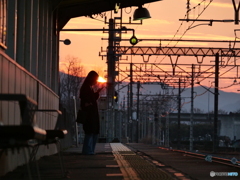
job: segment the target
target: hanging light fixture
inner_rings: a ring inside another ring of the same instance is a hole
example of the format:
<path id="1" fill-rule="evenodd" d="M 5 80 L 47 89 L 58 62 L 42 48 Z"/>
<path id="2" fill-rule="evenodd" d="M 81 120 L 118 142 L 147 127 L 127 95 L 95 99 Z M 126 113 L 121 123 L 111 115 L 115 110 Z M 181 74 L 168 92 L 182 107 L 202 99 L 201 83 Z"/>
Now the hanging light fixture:
<path id="1" fill-rule="evenodd" d="M 72 42 L 68 39 L 64 39 L 66 40 L 60 40 L 58 41 L 62 42 L 66 45 L 70 45 L 71 43 Z"/>
<path id="2" fill-rule="evenodd" d="M 133 16 L 133 20 L 136 21 L 134 20 L 139 20 L 151 18 L 151 17 L 148 10 L 147 9 L 142 7 L 142 5 L 141 5 L 137 7 L 139 8 L 137 9 L 136 9 Z"/>

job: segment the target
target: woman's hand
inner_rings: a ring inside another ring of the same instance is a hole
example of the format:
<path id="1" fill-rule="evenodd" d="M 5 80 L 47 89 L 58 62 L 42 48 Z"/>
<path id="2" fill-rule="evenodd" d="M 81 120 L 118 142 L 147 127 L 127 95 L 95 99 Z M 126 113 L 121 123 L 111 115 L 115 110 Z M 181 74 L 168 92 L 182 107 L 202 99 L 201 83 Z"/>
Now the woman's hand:
<path id="1" fill-rule="evenodd" d="M 102 87 L 98 89 L 97 92 L 99 93 L 104 87 Z"/>

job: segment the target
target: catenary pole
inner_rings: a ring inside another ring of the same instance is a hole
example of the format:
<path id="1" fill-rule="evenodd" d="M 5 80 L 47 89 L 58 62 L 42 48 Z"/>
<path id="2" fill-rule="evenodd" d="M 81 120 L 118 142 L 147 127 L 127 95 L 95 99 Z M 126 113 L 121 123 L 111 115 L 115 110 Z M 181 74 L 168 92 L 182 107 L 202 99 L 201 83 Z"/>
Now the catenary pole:
<path id="1" fill-rule="evenodd" d="M 219 90 L 218 92 L 219 84 L 219 54 L 217 53 L 215 57 L 215 80 L 214 97 L 214 126 L 213 143 L 213 152 L 217 152 L 216 151 L 218 140 L 218 100 Z"/>

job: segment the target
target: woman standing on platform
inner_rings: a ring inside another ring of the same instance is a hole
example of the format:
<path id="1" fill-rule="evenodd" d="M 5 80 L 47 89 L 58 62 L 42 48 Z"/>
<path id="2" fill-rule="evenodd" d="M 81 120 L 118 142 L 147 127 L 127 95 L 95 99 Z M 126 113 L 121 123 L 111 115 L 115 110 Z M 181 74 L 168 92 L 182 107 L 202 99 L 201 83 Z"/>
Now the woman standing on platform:
<path id="1" fill-rule="evenodd" d="M 83 124 L 83 129 L 85 134 L 83 146 L 82 150 L 82 154 L 85 154 L 90 155 L 95 154 L 95 148 L 97 141 L 98 136 L 100 127 L 97 100 L 99 97 L 99 93 L 103 88 L 98 89 L 95 93 L 92 87 L 97 84 L 97 82 L 99 75 L 94 71 L 90 71 L 87 76 L 83 83 L 83 84 L 80 90 L 81 108 L 83 111 L 87 112 L 87 119 L 86 123 Z"/>

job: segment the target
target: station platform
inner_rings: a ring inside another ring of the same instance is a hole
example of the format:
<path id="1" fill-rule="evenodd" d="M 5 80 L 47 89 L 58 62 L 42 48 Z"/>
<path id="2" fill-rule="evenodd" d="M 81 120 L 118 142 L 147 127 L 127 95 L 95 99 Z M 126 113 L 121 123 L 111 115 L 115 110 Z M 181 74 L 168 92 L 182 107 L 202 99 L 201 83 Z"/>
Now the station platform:
<path id="1" fill-rule="evenodd" d="M 217 180 L 240 179 L 240 169 L 238 168 L 215 163 L 208 162 L 202 159 L 198 159 L 194 157 L 184 155 L 180 153 L 172 151 L 162 148 L 162 149 L 157 146 L 138 143 L 123 144 L 121 143 L 98 143 L 96 147 L 96 155 L 82 155 L 81 152 L 82 144 L 77 147 L 72 147 L 63 151 L 63 158 L 65 169 L 64 178 L 62 175 L 60 166 L 58 162 L 58 155 L 55 155 L 43 157 L 37 163 L 39 167 L 40 177 L 32 178 L 35 179 L 49 180 L 54 179 L 95 180 L 195 180 L 197 179 L 202 180 L 219 179 Z M 22 166 L 7 174 L 3 177 L 0 177 L 1 180 L 28 179 L 26 167 Z M 210 176 L 210 172 L 237 172 L 238 176 L 229 177 L 227 176 Z"/>

